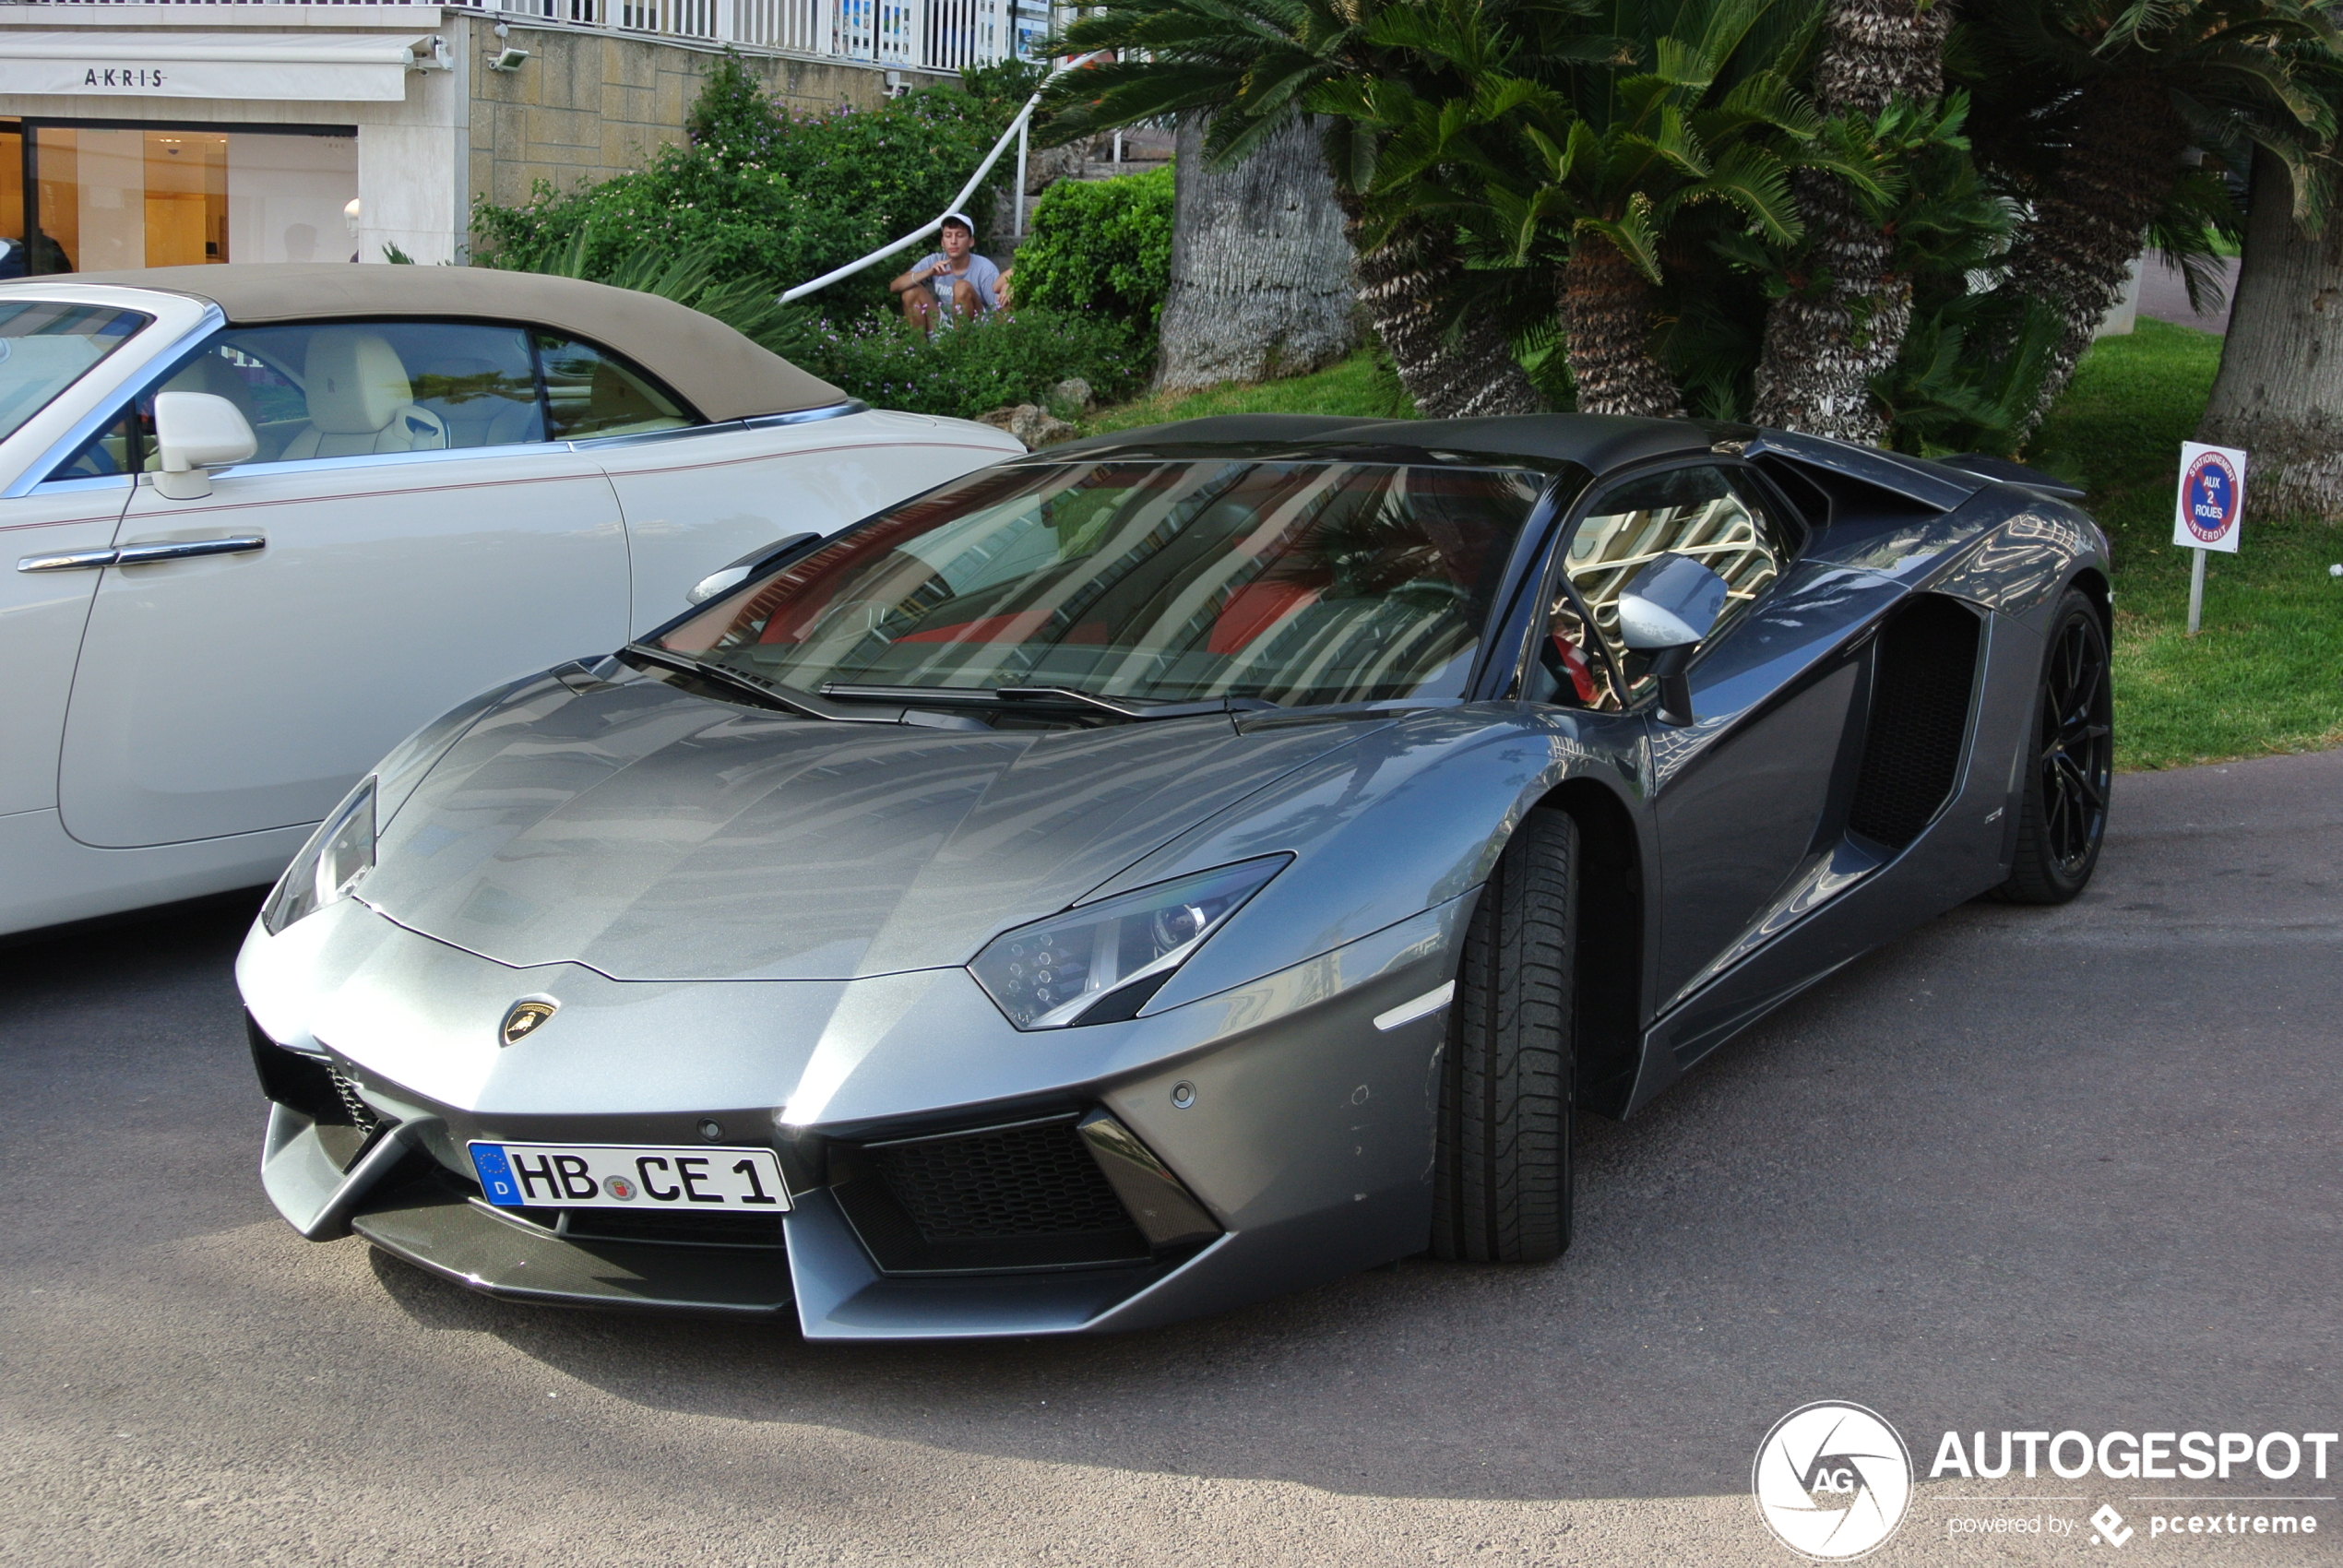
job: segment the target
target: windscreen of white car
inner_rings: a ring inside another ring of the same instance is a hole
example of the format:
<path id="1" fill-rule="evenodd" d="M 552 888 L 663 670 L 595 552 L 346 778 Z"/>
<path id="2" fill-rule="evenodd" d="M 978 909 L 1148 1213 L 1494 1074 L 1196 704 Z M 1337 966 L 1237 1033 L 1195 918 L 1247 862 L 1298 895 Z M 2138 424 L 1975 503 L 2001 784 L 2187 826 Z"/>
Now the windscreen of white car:
<path id="1" fill-rule="evenodd" d="M 0 440 L 11 434 L 92 368 L 154 319 L 149 315 L 119 308 L 35 300 L 0 304 Z"/>
<path id="2" fill-rule="evenodd" d="M 1289 707 L 1413 697 L 1461 697 L 1505 562 L 1542 486 L 1540 475 L 1515 470 L 1369 462 L 1213 460 L 1101 462 L 986 469 L 873 520 L 670 630 L 653 647 L 808 694 L 841 686 L 970 689 L 1043 686 L 1142 703 L 1255 697 Z"/>

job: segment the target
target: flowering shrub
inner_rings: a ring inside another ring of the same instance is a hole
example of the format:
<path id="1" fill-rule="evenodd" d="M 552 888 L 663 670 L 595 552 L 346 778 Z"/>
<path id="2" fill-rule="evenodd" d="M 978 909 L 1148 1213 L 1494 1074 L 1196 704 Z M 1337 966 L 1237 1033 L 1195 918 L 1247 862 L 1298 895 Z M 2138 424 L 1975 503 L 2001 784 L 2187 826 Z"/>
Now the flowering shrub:
<path id="1" fill-rule="evenodd" d="M 871 110 L 839 110 L 799 119 L 766 95 L 735 55 L 726 54 L 711 71 L 687 120 L 688 145 L 660 148 L 644 170 L 564 193 L 541 180 L 529 201 L 517 207 L 475 206 L 472 226 L 475 254 L 494 265 L 529 270 L 577 270 L 585 277 L 601 279 L 648 247 L 669 256 L 706 256 L 714 278 L 768 282 L 778 291 L 867 254 L 934 217 L 956 194 L 1016 111 L 1003 100 L 977 93 L 924 89 Z M 887 303 L 884 281 L 901 267 L 884 261 L 824 292 L 824 308 L 843 315 Z M 990 193 L 981 190 L 969 201 L 972 210 L 987 210 Z"/>
<path id="2" fill-rule="evenodd" d="M 1102 399 L 1125 396 L 1145 376 L 1148 363 L 1129 327 L 1112 320 L 1023 306 L 940 327 L 929 339 L 899 320 L 878 315 L 847 327 L 823 320 L 796 350 L 797 362 L 874 406 L 922 413 L 970 418 L 1008 404 L 1048 403 L 1048 388 L 1064 377 L 1080 376 Z"/>
<path id="3" fill-rule="evenodd" d="M 1017 251 L 1014 285 L 1018 302 L 1070 312 L 1107 314 L 1152 337 L 1167 294 L 1173 221 L 1173 174 L 1169 168 L 1102 181 L 1059 181 L 1043 194 L 1033 209 L 1029 233 Z"/>

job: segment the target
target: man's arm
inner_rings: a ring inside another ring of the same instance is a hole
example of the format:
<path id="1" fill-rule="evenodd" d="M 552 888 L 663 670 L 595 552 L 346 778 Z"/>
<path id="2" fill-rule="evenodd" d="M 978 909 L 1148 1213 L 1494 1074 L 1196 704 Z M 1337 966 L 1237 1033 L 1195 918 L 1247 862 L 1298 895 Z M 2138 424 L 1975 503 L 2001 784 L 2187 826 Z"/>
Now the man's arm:
<path id="1" fill-rule="evenodd" d="M 913 267 L 890 281 L 888 287 L 891 291 L 899 294 L 922 284 L 934 276 L 940 267 L 932 264 L 923 264 Z"/>

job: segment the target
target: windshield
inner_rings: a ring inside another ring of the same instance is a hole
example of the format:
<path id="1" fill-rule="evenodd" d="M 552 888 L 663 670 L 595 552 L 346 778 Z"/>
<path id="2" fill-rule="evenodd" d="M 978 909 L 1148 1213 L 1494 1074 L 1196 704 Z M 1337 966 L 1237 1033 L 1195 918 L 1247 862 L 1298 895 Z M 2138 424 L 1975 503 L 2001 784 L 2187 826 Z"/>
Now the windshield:
<path id="1" fill-rule="evenodd" d="M 1293 707 L 1414 696 L 1461 696 L 1499 576 L 1541 484 L 1535 473 L 1365 463 L 1219 460 L 1104 462 L 983 470 L 853 530 L 773 576 L 743 588 L 658 639 L 658 647 L 725 664 L 807 693 L 827 684 L 969 688 L 1045 685 L 1122 698 L 1180 701 L 1249 696 Z"/>
<path id="2" fill-rule="evenodd" d="M 108 306 L 79 305 L 46 301 L 0 303 L 0 440 L 13 434 L 68 386 L 153 319 L 146 315 Z"/>

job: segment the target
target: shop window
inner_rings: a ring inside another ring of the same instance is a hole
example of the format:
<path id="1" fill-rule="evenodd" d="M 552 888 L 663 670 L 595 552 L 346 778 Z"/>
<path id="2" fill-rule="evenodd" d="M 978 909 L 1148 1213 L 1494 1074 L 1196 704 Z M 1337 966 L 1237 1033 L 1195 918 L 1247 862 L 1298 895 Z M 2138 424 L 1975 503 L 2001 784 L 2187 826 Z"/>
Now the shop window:
<path id="1" fill-rule="evenodd" d="M 657 381 L 619 356 L 593 345 L 550 333 L 540 333 L 537 339 L 543 369 L 552 439 L 564 440 L 636 434 L 684 427 L 696 422 Z"/>
<path id="2" fill-rule="evenodd" d="M 0 121 L 0 280 L 27 276 L 28 261 L 22 178 L 22 128 L 18 121 Z"/>
<path id="3" fill-rule="evenodd" d="M 343 210 L 357 195 L 356 138 L 347 134 L 281 134 L 181 127 L 34 124 L 28 130 L 35 175 L 34 228 L 13 258 L 0 255 L 0 276 L 80 271 L 101 271 L 235 261 L 337 261 L 353 258 Z M 9 209 L 20 232 L 25 205 L 20 187 Z M 0 148 L 12 177 L 22 164 Z"/>

